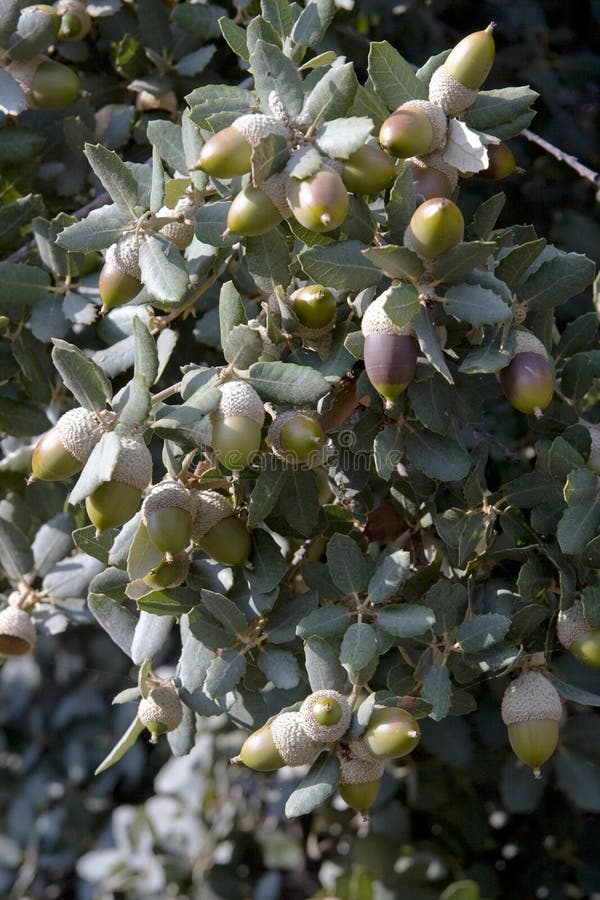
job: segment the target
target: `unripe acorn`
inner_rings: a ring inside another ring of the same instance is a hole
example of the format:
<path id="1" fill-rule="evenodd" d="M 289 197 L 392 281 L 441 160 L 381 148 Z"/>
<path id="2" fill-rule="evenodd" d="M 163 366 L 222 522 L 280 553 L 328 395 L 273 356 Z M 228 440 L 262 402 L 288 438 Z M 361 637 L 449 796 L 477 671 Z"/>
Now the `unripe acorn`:
<path id="1" fill-rule="evenodd" d="M 248 530 L 243 522 L 235 516 L 232 505 L 226 497 L 214 491 L 203 491 L 193 494 L 193 525 L 192 540 L 216 561 L 228 566 L 244 564 L 248 559 L 251 551 L 251 540 Z"/>
<path id="2" fill-rule="evenodd" d="M 549 680 L 538 671 L 529 671 L 522 674 L 507 687 L 502 702 L 502 719 L 508 727 L 509 741 L 514 752 L 523 762 L 534 770 L 534 774 L 539 777 L 540 766 L 552 755 L 558 742 L 559 730 L 559 723 L 562 713 L 562 705 L 559 694 Z"/>
<path id="3" fill-rule="evenodd" d="M 55 426 L 40 439 L 33 450 L 32 459 L 32 476 L 34 480 L 60 481 L 80 472 L 103 433 L 103 428 L 94 414 L 83 408 L 77 408 L 69 411 L 59 418 Z"/>
<path id="4" fill-rule="evenodd" d="M 514 156 L 510 148 L 505 143 L 501 142 L 498 144 L 491 144 L 487 146 L 488 158 L 488 167 L 476 174 L 480 177 L 491 180 L 501 180 L 519 170 Z"/>
<path id="5" fill-rule="evenodd" d="M 274 742 L 271 723 L 253 732 L 245 741 L 240 751 L 238 759 L 248 767 L 256 771 L 265 772 L 274 771 L 284 766 L 285 763 Z"/>
<path id="6" fill-rule="evenodd" d="M 299 710 L 300 721 L 304 730 L 313 741 L 327 743 L 338 741 L 347 731 L 350 723 L 352 711 L 349 701 L 343 694 L 334 690 L 319 690 L 309 695 L 303 702 Z"/>
<path id="7" fill-rule="evenodd" d="M 323 452 L 327 439 L 323 429 L 313 414 L 309 412 L 289 410 L 276 416 L 268 431 L 268 440 L 274 453 L 290 465 L 306 464 L 312 467 L 323 463 Z"/>
<path id="8" fill-rule="evenodd" d="M 417 721 L 411 713 L 404 709 L 393 707 L 383 707 L 374 709 L 362 738 L 369 750 L 374 756 L 391 758 L 404 756 L 410 753 L 418 744 L 420 739 L 420 729 Z"/>
<path id="9" fill-rule="evenodd" d="M 381 396 L 391 405 L 405 390 L 414 377 L 416 371 L 417 355 L 417 347 L 409 325 L 402 328 L 395 325 L 384 310 L 385 294 L 374 300 L 367 309 L 360 325 L 365 338 L 364 347 L 364 356 L 365 368 L 370 381 Z"/>
<path id="10" fill-rule="evenodd" d="M 394 181 L 398 174 L 394 161 L 388 154 L 378 147 L 369 144 L 365 144 L 349 156 L 343 163 L 341 178 L 348 191 L 358 195 L 369 195 L 378 193 L 384 190 Z"/>
<path id="11" fill-rule="evenodd" d="M 141 275 L 138 259 L 139 252 L 137 240 L 135 234 L 126 234 L 115 243 L 108 248 L 99 278 L 99 289 L 104 311 L 126 303 L 138 294 L 142 288 Z"/>
<path id="12" fill-rule="evenodd" d="M 309 284 L 295 291 L 291 296 L 293 310 L 302 326 L 312 329 L 320 329 L 330 325 L 336 313 L 336 299 L 333 293 L 327 288 L 319 284 Z"/>
<path id="13" fill-rule="evenodd" d="M 282 221 L 282 215 L 265 191 L 252 185 L 247 185 L 234 199 L 228 212 L 227 219 L 227 231 L 245 236 L 259 236 L 269 231 Z"/>
<path id="14" fill-rule="evenodd" d="M 189 558 L 186 553 L 182 553 L 169 560 L 167 558 L 144 576 L 143 581 L 151 588 L 155 590 L 163 590 L 177 587 L 184 583 L 187 577 L 189 570 Z"/>
<path id="15" fill-rule="evenodd" d="M 463 240 L 464 230 L 464 220 L 460 209 L 450 200 L 446 198 L 432 198 L 419 205 L 415 211 L 405 232 L 404 239 L 405 245 L 423 257 L 430 259 L 436 258 Z"/>
<path id="16" fill-rule="evenodd" d="M 512 360 L 499 374 L 499 380 L 503 391 L 510 404 L 516 409 L 527 414 L 535 413 L 546 408 L 552 400 L 554 389 L 554 381 L 546 350 L 542 342 L 532 333 L 520 329 L 515 332 L 516 351 Z"/>
<path id="17" fill-rule="evenodd" d="M 447 120 L 443 110 L 428 101 L 415 100 L 406 102 L 392 113 L 384 122 L 380 129 L 379 140 L 383 148 L 392 156 L 399 158 L 420 157 L 430 153 L 442 146 L 446 141 Z"/>
<path id="18" fill-rule="evenodd" d="M 10 606 L 0 611 L 0 657 L 9 657 L 22 656 L 32 651 L 36 641 L 36 632 L 35 627 L 29 615 L 22 609 Z"/>
<path id="19" fill-rule="evenodd" d="M 248 767 L 261 771 L 270 771 L 283 765 L 296 766 L 303 765 L 311 762 L 320 750 L 320 744 L 310 739 L 304 730 L 297 712 L 286 712 L 278 715 L 266 726 L 256 732 L 246 740 L 240 752 L 240 758 Z"/>
<path id="20" fill-rule="evenodd" d="M 89 32 L 91 28 L 92 20 L 86 9 L 85 5 L 77 0 L 58 0 L 54 7 L 61 17 L 60 26 L 58 36 L 62 41 L 75 41 L 83 39 Z"/>
<path id="21" fill-rule="evenodd" d="M 261 431 L 265 416 L 263 403 L 254 389 L 247 382 L 231 381 L 220 385 L 221 399 L 219 405 L 211 414 L 212 428 L 211 443 L 218 461 L 228 469 L 239 470 L 246 468 L 259 450 L 261 441 Z"/>
<path id="22" fill-rule="evenodd" d="M 179 482 L 169 479 L 155 486 L 145 499 L 142 508 L 142 520 L 147 530 L 150 541 L 164 553 L 174 555 L 183 550 L 189 543 L 192 532 L 192 496 L 189 490 Z"/>
<path id="23" fill-rule="evenodd" d="M 232 125 L 217 132 L 209 138 L 203 146 L 195 167 L 218 178 L 230 178 L 243 175 L 250 172 L 252 148 L 242 134 Z"/>
<path id="24" fill-rule="evenodd" d="M 141 700 L 138 707 L 138 718 L 151 734 L 151 742 L 155 743 L 160 735 L 173 731 L 180 725 L 183 718 L 183 707 L 176 688 L 165 685 L 152 688 L 147 697 Z"/>
<path id="25" fill-rule="evenodd" d="M 109 482 L 104 482 L 90 495 L 86 498 L 86 510 L 91 522 L 95 525 L 98 532 L 103 532 L 108 528 L 120 526 L 129 520 L 138 509 L 143 491 L 152 479 L 152 457 L 141 436 L 121 436 L 120 440 L 121 446 L 118 458 Z"/>
<path id="26" fill-rule="evenodd" d="M 475 32 L 467 36 L 455 46 L 443 64 L 434 73 L 429 84 L 429 100 L 442 109 L 449 116 L 454 116 L 463 112 L 471 106 L 477 97 L 478 90 L 490 71 L 494 61 L 495 47 L 493 36 L 494 22 L 483 31 Z"/>
<path id="27" fill-rule="evenodd" d="M 54 60 L 46 59 L 37 66 L 31 80 L 28 92 L 37 108 L 44 109 L 59 109 L 72 105 L 82 94 L 82 84 L 78 75 L 70 68 Z"/>
<path id="28" fill-rule="evenodd" d="M 342 798 L 347 804 L 363 813 L 373 804 L 379 793 L 384 769 L 384 763 L 372 755 L 363 741 L 359 740 L 341 743 L 335 750 L 340 763 L 338 790 Z"/>
<path id="29" fill-rule="evenodd" d="M 287 193 L 287 198 L 290 209 L 299 223 L 310 230 L 321 233 L 332 231 L 340 226 L 346 218 L 349 206 L 348 192 L 340 175 L 329 169 L 321 169 L 311 176 L 302 180 L 290 178 Z"/>
<path id="30" fill-rule="evenodd" d="M 592 668 L 600 668 L 600 628 L 591 628 L 587 620 L 581 601 L 577 600 L 570 608 L 559 612 L 557 623 L 557 633 L 560 643 L 568 650 L 582 663 Z"/>

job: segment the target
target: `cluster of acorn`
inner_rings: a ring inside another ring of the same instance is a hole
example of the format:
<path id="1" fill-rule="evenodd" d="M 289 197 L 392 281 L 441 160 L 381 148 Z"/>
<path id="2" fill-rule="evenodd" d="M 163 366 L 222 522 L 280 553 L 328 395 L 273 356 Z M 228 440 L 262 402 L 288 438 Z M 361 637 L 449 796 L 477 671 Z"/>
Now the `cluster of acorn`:
<path id="1" fill-rule="evenodd" d="M 311 763 L 322 750 L 336 753 L 339 763 L 339 793 L 346 803 L 364 813 L 374 802 L 379 792 L 386 759 L 399 758 L 409 754 L 417 745 L 420 739 L 420 731 L 417 721 L 407 710 L 396 707 L 381 706 L 374 709 L 362 735 L 357 740 L 347 736 L 352 716 L 352 707 L 349 698 L 337 691 L 324 689 L 313 692 L 304 700 L 297 711 L 280 713 L 247 738 L 234 762 L 242 762 L 248 767 L 261 772 L 273 771 L 285 766 L 298 766 Z"/>
<path id="2" fill-rule="evenodd" d="M 19 84 L 26 96 L 30 107 L 42 109 L 58 109 L 66 107 L 78 100 L 82 92 L 82 84 L 80 78 L 72 68 L 38 53 L 34 58 L 26 60 L 14 60 L 8 65 L 7 70 Z M 79 0 L 58 0 L 54 5 L 38 4 L 25 7 L 24 13 L 28 15 L 35 14 L 46 16 L 51 25 L 56 40 L 69 42 L 83 40 L 91 29 L 92 21 L 85 4 Z"/>

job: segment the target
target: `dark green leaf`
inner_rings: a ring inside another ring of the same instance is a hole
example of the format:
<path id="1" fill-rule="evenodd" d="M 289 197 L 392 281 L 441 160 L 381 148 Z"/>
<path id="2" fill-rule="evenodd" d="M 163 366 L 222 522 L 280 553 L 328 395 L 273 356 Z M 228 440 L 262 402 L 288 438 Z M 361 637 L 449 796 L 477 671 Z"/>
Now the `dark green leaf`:
<path id="1" fill-rule="evenodd" d="M 300 366 L 292 363 L 274 362 L 258 362 L 251 366 L 249 372 L 249 382 L 257 391 L 263 399 L 278 403 L 298 405 L 312 404 L 329 392 L 330 385 L 317 371 L 305 366 Z"/>
<path id="2" fill-rule="evenodd" d="M 359 291 L 377 284 L 381 277 L 380 270 L 361 252 L 367 247 L 359 241 L 341 241 L 331 244 L 312 247 L 299 253 L 298 259 L 304 272 L 316 282 L 340 290 Z"/>
<path id="3" fill-rule="evenodd" d="M 379 611 L 377 618 L 377 626 L 397 638 L 408 638 L 421 635 L 431 629 L 435 622 L 435 616 L 432 610 L 424 606 L 413 604 L 394 604 Z"/>
<path id="4" fill-rule="evenodd" d="M 236 687 L 246 671 L 246 657 L 236 650 L 225 650 L 219 655 L 215 656 L 208 668 L 205 684 L 205 689 L 209 697 L 216 699 L 220 698 Z"/>
<path id="5" fill-rule="evenodd" d="M 421 694 L 422 698 L 432 705 L 431 718 L 435 721 L 439 721 L 445 718 L 449 711 L 452 693 L 452 688 L 448 671 L 445 666 L 433 665 L 428 670 L 423 679 Z"/>
<path id="6" fill-rule="evenodd" d="M 464 653 L 473 653 L 486 649 L 502 640 L 507 634 L 511 624 L 511 620 L 505 616 L 495 613 L 478 615 L 462 623 L 456 634 L 456 638 Z"/>
<path id="7" fill-rule="evenodd" d="M 334 584 L 347 595 L 358 595 L 366 591 L 369 580 L 369 574 L 366 559 L 355 541 L 346 535 L 336 533 L 329 541 L 327 547 L 327 565 Z"/>
<path id="8" fill-rule="evenodd" d="M 339 661 L 339 654 L 329 642 L 320 637 L 311 637 L 304 644 L 306 670 L 312 691 L 326 689 L 344 691 L 347 679 L 346 674 Z"/>
<path id="9" fill-rule="evenodd" d="M 427 99 L 427 88 L 417 77 L 409 63 L 403 58 L 393 46 L 386 41 L 371 43 L 369 52 L 368 67 L 369 78 L 368 83 L 385 103 L 389 110 L 394 110 L 407 101 L 417 99 Z"/>

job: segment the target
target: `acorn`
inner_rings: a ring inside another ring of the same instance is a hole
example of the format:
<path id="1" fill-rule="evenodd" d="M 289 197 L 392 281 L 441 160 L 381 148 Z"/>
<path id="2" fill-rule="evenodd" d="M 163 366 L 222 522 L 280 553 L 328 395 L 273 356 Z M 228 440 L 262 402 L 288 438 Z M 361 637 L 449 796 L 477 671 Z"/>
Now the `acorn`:
<path id="1" fill-rule="evenodd" d="M 391 156 L 399 158 L 419 157 L 431 153 L 444 145 L 447 131 L 447 118 L 443 111 L 437 106 L 428 101 L 420 100 L 412 100 L 401 105 L 382 124 L 379 135 L 380 144 Z"/>
<path id="2" fill-rule="evenodd" d="M 488 158 L 488 167 L 477 173 L 478 176 L 489 180 L 500 180 L 518 171 L 519 171 L 515 158 L 511 150 L 503 141 L 497 144 L 490 144 L 487 146 Z"/>
<path id="3" fill-rule="evenodd" d="M 372 195 L 384 190 L 391 185 L 399 173 L 393 159 L 379 147 L 369 144 L 365 144 L 349 156 L 347 160 L 342 161 L 341 178 L 348 191 L 358 195 Z"/>
<path id="4" fill-rule="evenodd" d="M 473 104 L 477 96 L 479 89 L 487 77 L 493 64 L 495 53 L 495 47 L 493 35 L 494 23 L 490 23 L 485 30 L 469 34 L 455 46 L 441 67 L 434 72 L 429 85 L 429 100 L 444 111 L 447 116 L 454 116 L 463 112 Z"/>
<path id="5" fill-rule="evenodd" d="M 62 41 L 75 41 L 83 39 L 91 31 L 92 20 L 86 9 L 86 5 L 78 0 L 59 0 L 55 5 L 56 12 L 61 16 L 60 26 L 58 36 Z"/>
<path id="6" fill-rule="evenodd" d="M 251 171 L 251 162 L 252 150 L 262 139 L 271 134 L 280 134 L 288 138 L 290 132 L 284 122 L 273 117 L 260 114 L 250 114 L 239 117 L 231 125 L 217 132 L 209 138 L 203 146 L 195 167 L 217 178 L 230 178 L 246 174 Z"/>
<path id="7" fill-rule="evenodd" d="M 298 766 L 312 762 L 320 748 L 320 744 L 312 740 L 303 729 L 297 712 L 279 713 L 268 725 L 257 730 L 246 739 L 240 751 L 239 758 L 246 766 L 258 771 L 272 771 L 285 765 Z"/>
<path id="8" fill-rule="evenodd" d="M 510 404 L 516 409 L 524 413 L 538 413 L 549 405 L 553 397 L 554 383 L 547 352 L 542 342 L 530 332 L 518 328 L 515 332 L 515 355 L 508 365 L 499 372 L 499 380 L 503 391 Z"/>
<path id="9" fill-rule="evenodd" d="M 320 284 L 308 284 L 294 292 L 290 297 L 292 308 L 300 324 L 310 329 L 321 329 L 331 325 L 336 313 L 336 299 L 332 291 Z"/>
<path id="10" fill-rule="evenodd" d="M 321 233 L 332 231 L 340 226 L 346 218 L 349 206 L 348 192 L 340 175 L 331 169 L 323 168 L 307 178 L 300 180 L 293 177 L 289 179 L 287 194 L 288 205 L 297 221 L 309 230 Z"/>
<path id="11" fill-rule="evenodd" d="M 586 423 L 585 426 L 588 430 L 590 434 L 590 451 L 587 462 L 589 468 L 598 475 L 600 475 L 600 426 L 594 424 Z"/>
<path id="12" fill-rule="evenodd" d="M 272 200 L 264 190 L 249 184 L 236 195 L 229 209 L 227 217 L 227 231 L 245 236 L 258 236 L 269 231 L 280 223 L 284 217 Z"/>
<path id="13" fill-rule="evenodd" d="M 364 815 L 366 811 L 375 801 L 379 793 L 384 769 L 383 761 L 371 755 L 363 740 L 341 742 L 335 750 L 340 763 L 340 768 L 338 784 L 338 791 L 343 800 L 350 806 L 356 809 Z"/>
<path id="14" fill-rule="evenodd" d="M 450 200 L 444 197 L 429 199 L 417 207 L 404 234 L 404 241 L 405 245 L 427 259 L 435 259 L 463 240 L 464 231 L 464 220 L 460 209 Z"/>
<path id="15" fill-rule="evenodd" d="M 189 543 L 192 532 L 192 495 L 184 485 L 171 479 L 167 479 L 154 487 L 146 497 L 142 506 L 141 516 L 151 542 L 164 553 L 174 555 L 183 550 Z"/>
<path id="16" fill-rule="evenodd" d="M 6 68 L 19 84 L 26 95 L 30 106 L 34 108 L 45 109 L 61 109 L 69 106 L 79 99 L 82 93 L 82 84 L 78 75 L 69 67 L 53 59 L 41 56 L 25 61 L 15 61 Z"/>
<path id="17" fill-rule="evenodd" d="M 325 743 L 337 742 L 347 731 L 351 720 L 352 710 L 347 697 L 335 690 L 318 690 L 305 698 L 299 710 L 300 721 L 304 730 L 313 741 Z"/>
<path id="18" fill-rule="evenodd" d="M 591 628 L 587 620 L 581 601 L 577 599 L 570 608 L 559 612 L 557 623 L 557 633 L 560 643 L 576 657 L 583 664 L 592 668 L 600 668 L 600 628 Z"/>
<path id="19" fill-rule="evenodd" d="M 458 183 L 458 170 L 444 160 L 442 154 L 436 151 L 423 157 L 413 157 L 408 160 L 413 180 L 415 192 L 422 195 L 426 200 L 437 198 L 450 198 Z"/>
<path id="20" fill-rule="evenodd" d="M 29 615 L 22 609 L 9 605 L 0 612 L 0 657 L 12 657 L 25 655 L 33 650 L 36 642 L 36 632 L 35 627 Z"/>
<path id="21" fill-rule="evenodd" d="M 138 294 L 142 288 L 141 275 L 139 264 L 139 254 L 138 241 L 135 234 L 131 233 L 122 236 L 117 242 L 109 247 L 106 253 L 105 260 L 99 276 L 99 289 L 104 311 L 126 303 Z"/>
<path id="22" fill-rule="evenodd" d="M 101 484 L 94 492 L 87 497 L 85 503 L 88 516 L 99 533 L 111 527 L 117 527 L 128 521 L 139 508 L 142 493 L 152 479 L 152 458 L 142 436 L 120 436 L 120 452 L 110 480 Z"/>
<path id="23" fill-rule="evenodd" d="M 373 386 L 384 399 L 388 405 L 392 405 L 405 390 L 414 377 L 416 371 L 417 355 L 417 346 L 410 326 L 398 327 L 391 320 L 384 309 L 385 293 L 372 302 L 363 316 L 361 326 L 364 337 L 364 359 L 366 372 Z"/>
<path id="24" fill-rule="evenodd" d="M 175 556 L 171 559 L 164 560 L 144 576 L 143 580 L 148 586 L 154 590 L 164 590 L 177 587 L 185 582 L 189 571 L 189 557 L 184 552 Z"/>
<path id="25" fill-rule="evenodd" d="M 377 757 L 395 758 L 402 757 L 412 752 L 418 744 L 420 739 L 420 729 L 417 721 L 411 713 L 404 709 L 396 707 L 379 707 L 374 709 L 362 738 L 370 753 Z"/>
<path id="26" fill-rule="evenodd" d="M 298 411 L 288 410 L 276 416 L 269 429 L 267 439 L 274 453 L 290 465 L 302 464 L 311 468 L 322 464 L 324 460 L 324 452 L 327 439 L 324 431 L 315 414 L 307 411 Z"/>
<path id="27" fill-rule="evenodd" d="M 236 516 L 229 500 L 217 492 L 207 490 L 193 494 L 193 525 L 192 540 L 217 562 L 229 566 L 244 564 L 248 560 L 251 550 L 251 539 L 245 524 Z"/>
<path id="28" fill-rule="evenodd" d="M 221 399 L 217 408 L 211 413 L 212 429 L 211 443 L 218 461 L 228 469 L 239 470 L 246 468 L 259 450 L 261 442 L 261 430 L 264 423 L 265 413 L 263 403 L 257 393 L 248 383 L 241 381 L 230 381 L 220 385 Z"/>
<path id="29" fill-rule="evenodd" d="M 540 767 L 553 754 L 558 742 L 559 732 L 559 723 L 562 713 L 562 705 L 559 694 L 549 680 L 538 671 L 528 671 L 523 673 L 507 687 L 503 698 L 501 710 L 503 722 L 508 726 L 509 741 L 514 752 L 524 763 L 532 768 L 536 777 L 540 776 Z"/>
<path id="30" fill-rule="evenodd" d="M 32 480 L 58 481 L 63 480 L 81 471 L 93 449 L 104 433 L 103 427 L 93 413 L 83 408 L 77 408 L 67 412 L 60 417 L 53 428 L 40 438 L 32 453 Z"/>
<path id="31" fill-rule="evenodd" d="M 151 734 L 151 743 L 156 743 L 159 736 L 165 733 L 174 731 L 181 723 L 183 718 L 183 707 L 176 689 L 171 686 L 164 685 L 152 688 L 147 697 L 141 700 L 138 707 L 138 718 Z"/>

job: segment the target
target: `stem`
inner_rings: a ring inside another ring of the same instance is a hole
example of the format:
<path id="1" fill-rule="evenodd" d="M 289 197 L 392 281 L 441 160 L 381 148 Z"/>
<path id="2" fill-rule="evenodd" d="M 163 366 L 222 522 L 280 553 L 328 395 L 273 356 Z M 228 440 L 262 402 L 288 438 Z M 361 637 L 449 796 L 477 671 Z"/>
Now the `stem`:
<path id="1" fill-rule="evenodd" d="M 220 271 L 214 273 L 198 286 L 191 296 L 186 300 L 184 304 L 165 316 L 155 319 L 156 326 L 153 330 L 153 334 L 159 333 L 173 321 L 180 316 L 185 315 L 191 311 L 200 297 L 216 282 L 222 273 Z"/>
<path id="2" fill-rule="evenodd" d="M 539 146 L 552 156 L 560 161 L 565 163 L 575 170 L 580 176 L 588 180 L 598 188 L 600 185 L 600 174 L 579 162 L 576 157 L 561 150 L 543 138 L 528 129 L 524 129 L 521 133 L 523 137 Z"/>

